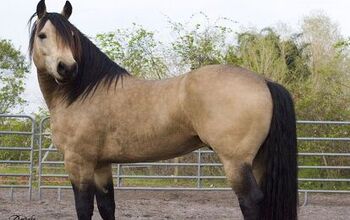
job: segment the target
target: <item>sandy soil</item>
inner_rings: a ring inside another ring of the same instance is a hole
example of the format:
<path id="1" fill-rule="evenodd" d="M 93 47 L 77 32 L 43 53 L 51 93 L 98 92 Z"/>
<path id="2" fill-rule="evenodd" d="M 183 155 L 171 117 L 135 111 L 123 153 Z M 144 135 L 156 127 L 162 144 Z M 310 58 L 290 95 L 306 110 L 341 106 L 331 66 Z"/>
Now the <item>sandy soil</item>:
<path id="1" fill-rule="evenodd" d="M 176 191 L 121 191 L 116 191 L 117 215 L 117 219 L 140 219 L 149 220 L 172 219 L 176 220 L 187 219 L 214 220 L 237 219 L 242 219 L 239 207 L 236 199 L 233 193 L 226 191 L 222 192 Z M 19 190 L 15 191 L 13 202 L 7 189 L 0 189 L 0 219 L 7 219 L 14 214 L 19 214 L 28 217 L 35 216 L 37 220 L 45 220 L 58 219 L 63 220 L 76 219 L 72 192 L 69 190 L 61 192 L 61 199 L 59 202 L 57 191 L 45 191 L 41 200 L 35 199 L 29 203 L 26 193 Z M 350 219 L 350 197 L 348 194 L 340 195 L 310 194 L 308 205 L 299 209 L 299 215 L 300 219 L 335 220 L 341 220 Z M 95 206 L 94 220 L 101 219 Z M 303 195 L 301 195 L 300 201 L 303 199 Z"/>

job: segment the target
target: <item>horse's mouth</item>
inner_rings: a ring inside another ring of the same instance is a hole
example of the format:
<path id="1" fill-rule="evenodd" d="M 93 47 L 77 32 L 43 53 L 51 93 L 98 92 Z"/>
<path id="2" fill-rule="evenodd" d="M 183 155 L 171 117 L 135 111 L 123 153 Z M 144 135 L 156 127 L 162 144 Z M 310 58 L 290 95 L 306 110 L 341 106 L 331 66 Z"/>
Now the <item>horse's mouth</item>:
<path id="1" fill-rule="evenodd" d="M 54 78 L 57 84 L 60 85 L 64 85 L 68 83 L 68 81 L 63 79 Z"/>

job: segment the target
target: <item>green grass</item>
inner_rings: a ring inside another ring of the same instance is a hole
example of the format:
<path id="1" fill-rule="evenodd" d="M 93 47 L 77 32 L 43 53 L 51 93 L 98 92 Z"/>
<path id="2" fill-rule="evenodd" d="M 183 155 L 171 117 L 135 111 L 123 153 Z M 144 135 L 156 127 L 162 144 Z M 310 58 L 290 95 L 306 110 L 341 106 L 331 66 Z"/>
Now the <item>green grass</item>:
<path id="1" fill-rule="evenodd" d="M 28 177 L 20 176 L 0 176 L 0 185 L 25 185 L 29 183 L 29 175 Z M 0 173 L 5 174 L 28 174 L 30 173 L 29 166 L 27 167 L 11 165 L 1 165 L 0 168 Z"/>
<path id="2" fill-rule="evenodd" d="M 143 179 L 133 179 L 129 178 L 129 179 L 126 178 L 121 180 L 121 186 L 128 187 L 190 187 L 188 188 L 193 187 L 193 188 L 197 187 L 197 179 Z M 221 179 L 212 179 L 210 180 L 206 179 L 202 179 L 201 182 L 201 187 L 204 188 L 218 188 L 229 187 L 226 180 L 225 179 L 219 180 Z"/>
<path id="3" fill-rule="evenodd" d="M 30 170 L 29 169 L 29 165 L 28 167 L 18 166 L 5 165 L 1 165 L 0 168 L 0 173 L 5 174 L 29 174 Z"/>

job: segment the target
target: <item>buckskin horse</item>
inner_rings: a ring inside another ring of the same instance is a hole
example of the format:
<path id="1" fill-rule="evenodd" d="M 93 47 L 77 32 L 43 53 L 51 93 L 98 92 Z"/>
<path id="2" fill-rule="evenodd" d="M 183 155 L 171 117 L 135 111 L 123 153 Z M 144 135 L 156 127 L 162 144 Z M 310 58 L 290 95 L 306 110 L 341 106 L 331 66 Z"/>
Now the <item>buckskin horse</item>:
<path id="1" fill-rule="evenodd" d="M 297 220 L 297 157 L 295 113 L 292 98 L 286 89 L 280 85 L 245 69 L 228 65 L 210 65 L 173 78 L 161 80 L 145 80 L 134 77 L 123 68 L 111 60 L 74 26 L 68 20 L 72 12 L 72 5 L 67 1 L 61 13 L 50 13 L 46 11 L 45 1 L 41 0 L 37 6 L 37 10 L 29 21 L 37 17 L 31 28 L 30 45 L 30 53 L 36 67 L 39 84 L 51 116 L 52 141 L 64 153 L 64 164 L 73 188 L 78 219 L 91 219 L 95 195 L 100 214 L 103 219 L 115 219 L 114 193 L 111 163 L 145 162 L 173 158 L 191 152 L 205 145 L 210 147 L 216 152 L 222 163 L 228 180 L 237 196 L 244 219 Z"/>

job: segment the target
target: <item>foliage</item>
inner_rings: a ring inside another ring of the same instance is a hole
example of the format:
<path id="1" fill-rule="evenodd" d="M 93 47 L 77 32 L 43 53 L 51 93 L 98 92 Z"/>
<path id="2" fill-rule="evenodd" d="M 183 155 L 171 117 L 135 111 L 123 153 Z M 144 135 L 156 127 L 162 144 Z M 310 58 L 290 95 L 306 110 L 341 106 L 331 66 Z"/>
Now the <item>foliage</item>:
<path id="1" fill-rule="evenodd" d="M 260 73 L 267 77 L 283 84 L 292 84 L 301 80 L 304 80 L 310 73 L 307 63 L 307 58 L 303 52 L 306 47 L 304 44 L 299 45 L 297 41 L 300 35 L 297 34 L 290 38 L 285 40 L 281 39 L 277 32 L 270 28 L 265 28 L 259 32 L 251 31 L 240 33 L 238 36 L 238 44 L 239 52 L 242 62 L 242 66 L 258 73 Z"/>
<path id="2" fill-rule="evenodd" d="M 0 120 L 0 131 L 25 132 L 31 132 L 31 128 L 32 129 L 30 120 L 26 119 L 20 119 L 14 118 L 16 119 L 5 118 Z M 30 148 L 31 142 L 31 135 L 17 135 L 11 134 L 13 135 L 1 135 L 0 142 L 0 147 L 26 147 Z M 29 151 L 0 150 L 0 160 L 28 160 L 30 155 Z"/>
<path id="3" fill-rule="evenodd" d="M 0 114 L 8 113 L 12 109 L 21 105 L 25 103 L 24 99 L 20 97 L 24 90 L 24 80 L 25 76 L 29 71 L 29 67 L 25 60 L 25 58 L 18 49 L 15 49 L 10 40 L 1 40 L 0 38 Z"/>
<path id="4" fill-rule="evenodd" d="M 240 63 L 240 61 L 236 55 L 235 47 L 227 43 L 233 32 L 232 28 L 227 25 L 220 24 L 220 20 L 228 21 L 232 24 L 233 22 L 226 18 L 218 19 L 212 25 L 207 15 L 202 13 L 198 14 L 205 20 L 201 23 L 195 23 L 181 24 L 183 23 L 169 21 L 172 32 L 175 33 L 176 37 L 171 44 L 171 49 L 176 57 L 178 57 L 180 61 L 177 65 L 188 66 L 191 70 L 196 69 L 204 65 L 225 63 L 236 64 Z"/>
<path id="5" fill-rule="evenodd" d="M 161 51 L 161 42 L 155 40 L 153 32 L 148 31 L 142 27 L 135 24 L 132 29 L 117 29 L 116 31 L 97 35 L 96 38 L 98 44 L 107 55 L 113 60 L 133 73 L 133 75 L 151 79 L 154 78 L 162 78 L 166 75 L 167 67 Z"/>
<path id="6" fill-rule="evenodd" d="M 297 105 L 301 111 L 298 112 L 300 117 L 312 119 L 322 119 L 345 120 L 350 118 L 350 99 L 349 88 L 350 84 L 349 67 L 350 56 L 347 50 L 347 46 L 346 42 L 340 34 L 338 26 L 334 23 L 328 17 L 319 13 L 305 18 L 302 25 L 304 42 L 308 44 L 306 52 L 309 58 L 309 67 L 311 71 L 311 75 L 307 79 L 300 87 Z"/>

